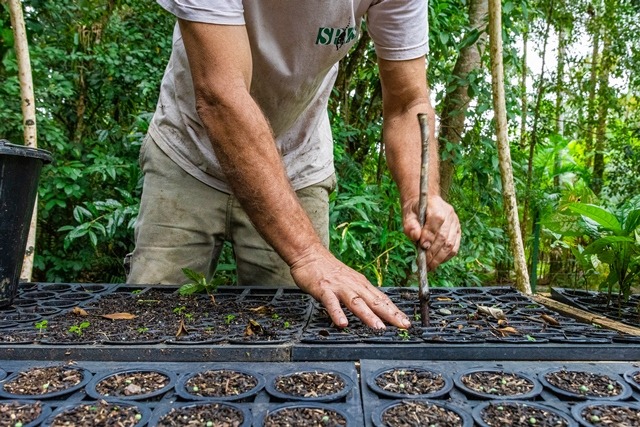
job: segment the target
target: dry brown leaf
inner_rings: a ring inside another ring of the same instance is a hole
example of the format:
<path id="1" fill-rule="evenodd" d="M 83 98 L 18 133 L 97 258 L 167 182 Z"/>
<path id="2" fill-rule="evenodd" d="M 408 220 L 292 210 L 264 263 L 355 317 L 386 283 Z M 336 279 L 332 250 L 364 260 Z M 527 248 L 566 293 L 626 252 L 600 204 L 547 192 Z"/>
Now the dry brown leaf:
<path id="1" fill-rule="evenodd" d="M 85 310 L 81 308 L 76 306 L 71 311 L 72 314 L 80 316 L 88 316 L 88 314 Z"/>
<path id="2" fill-rule="evenodd" d="M 559 326 L 561 324 L 554 318 L 546 314 L 542 314 L 541 313 L 540 318 L 547 323 L 555 326 Z"/>
<path id="3" fill-rule="evenodd" d="M 137 316 L 133 314 L 124 312 L 126 313 L 113 313 L 102 315 L 100 316 L 111 320 L 131 320 L 137 318 Z"/>
<path id="4" fill-rule="evenodd" d="M 497 323 L 499 327 L 507 327 L 508 325 L 508 321 L 505 319 L 499 319 Z"/>
<path id="5" fill-rule="evenodd" d="M 506 317 L 502 309 L 492 307 L 482 306 L 477 306 L 478 312 L 488 315 L 496 319 L 506 319 Z"/>
<path id="6" fill-rule="evenodd" d="M 452 299 L 447 297 L 436 297 L 436 300 L 439 301 L 452 301 Z"/>
<path id="7" fill-rule="evenodd" d="M 262 315 L 271 313 L 274 310 L 270 307 L 266 306 L 261 306 L 257 307 L 248 309 L 258 314 L 262 314 Z"/>
<path id="8" fill-rule="evenodd" d="M 185 335 L 189 335 L 189 332 L 185 325 L 184 320 L 185 319 L 181 319 L 180 322 L 178 329 L 175 335 L 177 337 L 179 337 Z"/>
<path id="9" fill-rule="evenodd" d="M 262 327 L 259 323 L 254 320 L 250 319 L 245 330 L 245 336 L 249 336 L 262 334 L 265 332 L 264 331 Z"/>
<path id="10" fill-rule="evenodd" d="M 498 328 L 494 328 L 495 331 L 502 335 L 502 337 L 505 337 L 509 335 L 520 334 L 520 333 L 516 328 L 512 327 L 508 326 L 510 327 Z"/>

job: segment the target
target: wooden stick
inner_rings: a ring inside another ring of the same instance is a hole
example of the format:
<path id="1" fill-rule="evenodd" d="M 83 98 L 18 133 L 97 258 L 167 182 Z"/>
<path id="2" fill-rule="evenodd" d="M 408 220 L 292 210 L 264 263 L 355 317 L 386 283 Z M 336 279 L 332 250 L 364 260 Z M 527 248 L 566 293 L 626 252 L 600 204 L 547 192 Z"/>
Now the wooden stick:
<path id="1" fill-rule="evenodd" d="M 422 229 L 426 222 L 426 217 L 428 205 L 429 169 L 429 128 L 427 115 L 422 113 L 417 115 L 420 125 L 422 141 L 422 151 L 420 181 L 419 208 L 419 221 Z M 428 281 L 426 252 L 421 246 L 418 241 L 418 254 L 417 261 L 419 277 L 419 296 L 421 312 L 421 318 L 422 326 L 430 326 L 429 312 L 430 294 Z"/>

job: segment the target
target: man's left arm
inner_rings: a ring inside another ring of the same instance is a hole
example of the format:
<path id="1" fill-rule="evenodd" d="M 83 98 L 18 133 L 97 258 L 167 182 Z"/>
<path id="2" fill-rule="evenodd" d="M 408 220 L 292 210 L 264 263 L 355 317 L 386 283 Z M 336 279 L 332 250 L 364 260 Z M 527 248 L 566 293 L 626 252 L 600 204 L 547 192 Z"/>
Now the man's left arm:
<path id="1" fill-rule="evenodd" d="M 400 191 L 404 231 L 407 236 L 426 250 L 429 270 L 433 270 L 440 264 L 448 260 L 457 254 L 460 244 L 461 232 L 459 220 L 453 208 L 440 197 L 439 178 L 439 162 L 438 143 L 435 137 L 435 115 L 430 102 L 425 73 L 425 57 L 400 61 L 378 60 L 382 85 L 383 101 L 383 136 L 387 160 L 393 177 Z M 429 196 L 427 218 L 424 228 L 419 227 L 418 210 L 420 190 L 421 148 L 421 135 L 419 122 L 417 117 L 419 113 L 427 113 L 430 131 L 429 188 Z"/>

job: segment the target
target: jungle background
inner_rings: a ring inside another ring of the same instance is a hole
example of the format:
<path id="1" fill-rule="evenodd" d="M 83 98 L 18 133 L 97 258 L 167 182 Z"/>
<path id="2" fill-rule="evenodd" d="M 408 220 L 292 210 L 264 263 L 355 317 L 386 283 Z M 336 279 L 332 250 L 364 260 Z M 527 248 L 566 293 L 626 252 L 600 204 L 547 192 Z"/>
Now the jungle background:
<path id="1" fill-rule="evenodd" d="M 537 284 L 598 289 L 622 284 L 636 286 L 640 278 L 640 113 L 638 102 L 640 87 L 640 3 L 636 0 L 507 0 L 503 2 L 503 41 L 510 143 L 523 238 L 534 290 Z M 23 4 L 30 47 L 37 112 L 38 146 L 53 153 L 55 162 L 45 168 L 40 182 L 37 242 L 33 281 L 124 283 L 123 257 L 133 249 L 133 231 L 142 186 L 137 154 L 156 104 L 161 78 L 170 53 L 174 18 L 149 0 L 82 0 L 72 1 L 25 0 Z M 429 0 L 430 47 L 428 77 L 439 122 L 442 194 L 457 210 L 464 231 L 459 255 L 430 275 L 431 286 L 476 286 L 511 282 L 513 260 L 509 246 L 494 131 L 487 36 L 487 0 Z M 361 39 L 342 63 L 329 109 L 334 132 L 338 187 L 331 199 L 331 248 L 338 257 L 380 286 L 416 286 L 415 246 L 403 235 L 397 189 L 388 175 L 381 139 L 381 91 L 374 49 L 364 26 Z M 20 96 L 13 38 L 7 6 L 0 4 L 0 138 L 22 144 Z M 216 274 L 227 284 L 234 283 L 233 253 L 227 247 Z"/>

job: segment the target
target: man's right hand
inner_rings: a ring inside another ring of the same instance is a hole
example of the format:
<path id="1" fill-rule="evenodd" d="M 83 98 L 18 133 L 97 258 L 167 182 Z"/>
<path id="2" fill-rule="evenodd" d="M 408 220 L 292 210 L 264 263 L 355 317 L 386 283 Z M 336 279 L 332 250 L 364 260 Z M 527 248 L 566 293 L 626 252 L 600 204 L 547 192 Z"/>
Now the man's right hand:
<path id="1" fill-rule="evenodd" d="M 343 328 L 348 326 L 348 320 L 341 306 L 343 304 L 366 325 L 375 329 L 385 329 L 385 322 L 400 328 L 408 328 L 412 325 L 406 315 L 400 311 L 386 295 L 371 284 L 366 277 L 350 268 L 338 260 L 321 244 L 310 247 L 291 267 L 291 273 L 295 281 L 301 289 L 323 304 L 336 327 Z"/>

